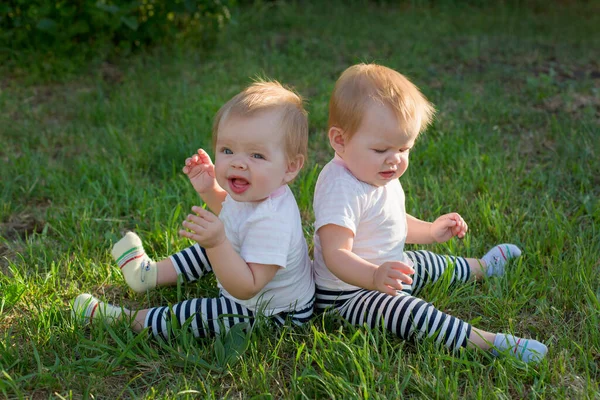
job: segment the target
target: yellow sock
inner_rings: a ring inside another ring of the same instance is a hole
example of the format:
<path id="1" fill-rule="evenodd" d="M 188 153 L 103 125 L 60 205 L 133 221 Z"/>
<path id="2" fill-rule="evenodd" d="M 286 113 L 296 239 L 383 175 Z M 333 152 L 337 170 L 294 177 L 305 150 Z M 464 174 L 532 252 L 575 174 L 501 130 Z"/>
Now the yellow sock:
<path id="1" fill-rule="evenodd" d="M 141 240 L 134 232 L 128 232 L 120 241 L 115 244 L 112 250 L 112 254 L 123 274 L 125 280 L 131 289 L 136 292 L 141 293 L 156 287 L 157 277 L 157 270 L 156 265 L 146 254 L 143 248 Z"/>

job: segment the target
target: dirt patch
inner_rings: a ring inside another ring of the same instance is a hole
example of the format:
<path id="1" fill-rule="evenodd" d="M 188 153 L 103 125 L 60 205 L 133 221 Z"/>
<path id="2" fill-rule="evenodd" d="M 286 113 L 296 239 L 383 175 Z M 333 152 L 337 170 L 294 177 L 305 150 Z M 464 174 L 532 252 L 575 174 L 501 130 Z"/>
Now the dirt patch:
<path id="1" fill-rule="evenodd" d="M 46 399 L 50 398 L 53 393 L 51 391 L 43 389 L 35 389 L 34 391 L 28 394 L 31 398 L 33 400 L 39 400 Z"/>
<path id="2" fill-rule="evenodd" d="M 7 222 L 0 223 L 0 235 L 9 240 L 9 241 L 13 241 L 17 239 L 24 239 L 33 234 L 42 232 L 46 224 L 46 219 L 39 215 L 40 213 L 35 213 L 26 211 L 21 213 L 10 215 Z"/>
<path id="3" fill-rule="evenodd" d="M 594 93 L 600 86 L 600 62 L 591 62 L 586 64 L 568 63 L 559 62 L 554 57 L 541 62 L 535 63 L 528 67 L 528 77 L 537 80 L 542 87 L 551 87 L 554 94 L 544 98 L 534 106 L 535 109 L 552 114 L 563 114 L 575 119 L 580 119 L 591 110 L 595 122 L 600 124 L 600 98 Z M 578 81 L 591 81 L 591 87 L 587 89 L 578 88 Z"/>
<path id="4" fill-rule="evenodd" d="M 13 86 L 15 79 L 14 75 L 10 74 L 5 74 L 4 78 L 0 79 L 0 91 L 9 89 Z"/>
<path id="5" fill-rule="evenodd" d="M 532 385 L 528 384 L 526 384 L 522 386 L 520 390 L 517 390 L 513 385 L 509 386 L 508 390 L 509 394 L 509 398 L 517 399 L 518 398 L 528 398 L 532 391 L 531 389 Z"/>
<path id="6" fill-rule="evenodd" d="M 0 223 L 0 254 L 0 272 L 9 275 L 8 266 L 9 260 L 13 260 L 16 256 L 24 250 L 21 242 L 26 240 L 30 235 L 42 233 L 47 223 L 45 216 L 47 210 L 51 205 L 50 199 L 40 199 L 28 209 L 9 215 L 7 220 Z"/>
<path id="7" fill-rule="evenodd" d="M 24 250 L 24 248 L 16 242 L 10 245 L 4 242 L 0 242 L 0 273 L 1 273 L 9 277 L 13 276 L 11 272 L 8 267 L 10 260 L 15 260 L 18 254 L 21 254 Z"/>
<path id="8" fill-rule="evenodd" d="M 101 75 L 103 80 L 108 84 L 118 84 L 122 83 L 124 79 L 124 75 L 122 71 L 115 65 L 108 62 L 103 62 L 100 68 Z"/>
<path id="9" fill-rule="evenodd" d="M 66 83 L 50 83 L 28 87 L 18 93 L 13 94 L 19 98 L 13 107 L 4 111 L 10 120 L 19 121 L 33 117 L 45 124 L 54 125 L 70 120 L 70 113 L 68 105 L 73 97 L 77 98 L 80 95 L 94 91 L 94 83 L 97 79 L 88 76 L 75 80 Z M 105 90 L 105 94 L 110 94 L 110 87 L 122 84 L 125 79 L 125 75 L 117 65 L 105 61 L 90 75 L 100 76 L 103 82 L 108 86 L 109 90 Z M 11 90 L 11 88 L 19 85 L 19 80 L 10 77 L 0 81 L 0 90 Z"/>
<path id="10" fill-rule="evenodd" d="M 552 154 L 556 151 L 556 143 L 544 130 L 534 131 L 530 130 L 521 133 L 519 137 L 519 144 L 517 147 L 521 159 L 525 159 L 533 165 L 538 163 L 540 159 L 550 158 Z M 508 138 L 504 141 L 506 144 L 505 148 L 510 148 L 511 144 L 512 138 Z"/>
<path id="11" fill-rule="evenodd" d="M 551 76 L 556 82 L 561 83 L 568 81 L 578 81 L 586 79 L 600 80 L 600 66 L 597 62 L 593 62 L 581 65 L 564 63 L 553 57 L 542 61 L 531 64 L 529 72 L 536 76 Z"/>
<path id="12" fill-rule="evenodd" d="M 289 35 L 278 33 L 274 33 L 265 43 L 266 48 L 270 51 L 277 51 L 284 52 L 290 40 Z"/>
<path id="13" fill-rule="evenodd" d="M 485 50 L 484 54 L 469 59 L 459 60 L 449 58 L 451 62 L 432 67 L 431 73 L 435 75 L 439 71 L 451 74 L 466 75 L 483 73 L 492 69 L 503 71 L 502 75 L 505 75 L 506 83 L 522 83 L 522 78 L 546 78 L 556 84 L 581 81 L 590 79 L 594 82 L 594 86 L 600 86 L 600 62 L 596 61 L 583 62 L 576 60 L 560 60 L 555 57 L 540 57 L 540 52 L 536 51 L 520 54 L 507 54 L 501 47 L 493 46 Z M 459 38 L 449 41 L 447 46 L 451 49 L 468 46 L 468 40 Z M 537 48 L 542 48 L 542 52 L 551 50 L 549 46 L 538 44 Z M 432 85 L 439 87 L 440 83 L 433 79 Z"/>
<path id="14" fill-rule="evenodd" d="M 568 394 L 567 398 L 584 398 L 587 391 L 586 389 L 588 385 L 586 379 L 581 376 L 573 374 L 567 373 L 560 379 L 561 383 L 560 386 L 566 389 Z M 577 364 L 575 360 L 571 359 L 573 364 Z"/>
<path id="15" fill-rule="evenodd" d="M 65 85 L 53 84 L 42 85 L 26 88 L 20 91 L 11 91 L 11 94 L 14 99 L 6 108 L 2 113 L 12 122 L 17 123 L 29 120 L 34 120 L 38 123 L 47 127 L 52 126 L 56 126 L 60 123 L 71 120 L 69 107 L 64 107 L 69 103 L 68 98 L 74 93 L 71 88 L 67 88 Z"/>
<path id="16" fill-rule="evenodd" d="M 554 114 L 565 113 L 576 119 L 581 118 L 588 107 L 592 109 L 597 122 L 600 123 L 600 98 L 591 94 L 587 94 L 574 92 L 569 94 L 561 94 L 550 97 L 544 100 L 542 104 L 539 105 L 535 108 Z"/>

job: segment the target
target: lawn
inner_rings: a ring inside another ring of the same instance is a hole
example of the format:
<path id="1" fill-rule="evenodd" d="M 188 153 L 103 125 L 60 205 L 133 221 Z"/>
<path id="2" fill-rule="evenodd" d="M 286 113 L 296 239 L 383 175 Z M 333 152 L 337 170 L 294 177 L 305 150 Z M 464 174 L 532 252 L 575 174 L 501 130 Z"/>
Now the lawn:
<path id="1" fill-rule="evenodd" d="M 93 63 L 83 71 L 50 83 L 26 76 L 27 65 L 17 74 L 4 73 L 0 81 L 0 397 L 13 398 L 433 398 L 600 398 L 600 27 L 600 10 L 594 2 L 565 2 L 535 7 L 501 4 L 483 7 L 419 1 L 397 6 L 387 2 L 300 2 L 263 2 L 236 12 L 211 51 L 183 45 L 163 46 L 124 59 Z M 309 164 L 293 187 L 303 214 L 307 239 L 313 236 L 312 194 L 317 172 L 333 156 L 325 140 L 328 97 L 339 74 L 355 62 L 378 62 L 404 73 L 417 84 L 438 109 L 434 125 L 417 141 L 408 171 L 401 179 L 407 198 L 407 212 L 426 220 L 457 210 L 471 227 L 465 240 L 427 247 L 432 251 L 479 257 L 497 243 L 512 242 L 524 249 L 524 256 L 509 266 L 507 276 L 450 289 L 441 282 L 421 295 L 439 308 L 489 331 L 509 332 L 543 341 L 550 348 L 547 359 L 535 366 L 470 350 L 453 354 L 431 342 L 408 343 L 381 332 L 348 326 L 334 317 L 317 317 L 305 327 L 276 329 L 260 326 L 251 333 L 197 341 L 185 333 L 168 345 L 131 332 L 124 326 L 81 326 L 70 318 L 69 302 L 82 291 L 135 309 L 172 303 L 182 299 L 216 294 L 214 278 L 139 295 L 128 289 L 110 254 L 111 245 L 128 229 L 138 232 L 155 261 L 190 245 L 176 234 L 185 215 L 199 200 L 181 170 L 184 159 L 199 147 L 209 148 L 212 118 L 219 106 L 257 77 L 271 77 L 294 87 L 308 99 L 311 129 Z"/>

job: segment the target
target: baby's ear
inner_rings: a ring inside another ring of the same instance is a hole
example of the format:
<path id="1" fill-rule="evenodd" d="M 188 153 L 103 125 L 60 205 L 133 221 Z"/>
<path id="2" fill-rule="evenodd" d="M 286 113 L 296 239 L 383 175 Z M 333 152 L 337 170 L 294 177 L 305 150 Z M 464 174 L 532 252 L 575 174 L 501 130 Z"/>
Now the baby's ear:
<path id="1" fill-rule="evenodd" d="M 331 147 L 335 150 L 335 152 L 339 154 L 343 154 L 345 146 L 345 139 L 344 132 L 338 127 L 333 126 L 329 129 L 328 136 Z"/>
<path id="2" fill-rule="evenodd" d="M 305 160 L 303 155 L 298 155 L 293 159 L 289 161 L 288 162 L 288 166 L 286 172 L 285 178 L 286 182 L 287 183 L 293 180 L 298 174 L 302 168 L 304 164 Z"/>

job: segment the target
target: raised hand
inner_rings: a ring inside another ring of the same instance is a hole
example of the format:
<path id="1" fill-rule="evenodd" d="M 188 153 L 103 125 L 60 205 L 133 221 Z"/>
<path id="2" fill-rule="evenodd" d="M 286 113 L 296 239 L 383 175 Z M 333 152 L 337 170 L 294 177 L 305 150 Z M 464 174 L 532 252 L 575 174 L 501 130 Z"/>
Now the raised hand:
<path id="1" fill-rule="evenodd" d="M 197 153 L 185 160 L 185 166 L 183 167 L 183 171 L 188 177 L 197 193 L 201 195 L 213 189 L 216 183 L 214 165 L 211 160 L 209 155 L 202 149 L 198 149 Z"/>
<path id="2" fill-rule="evenodd" d="M 398 261 L 389 261 L 391 262 L 386 262 L 378 267 L 373 274 L 373 283 L 376 290 L 393 296 L 397 295 L 397 291 L 403 289 L 402 283 L 411 284 L 413 280 L 410 276 L 415 272 L 411 265 L 412 261 L 407 263 Z"/>
<path id="3" fill-rule="evenodd" d="M 198 206 L 193 206 L 192 210 L 196 215 L 190 214 L 182 224 L 187 230 L 180 230 L 179 235 L 191 239 L 197 242 L 203 247 L 207 249 L 219 246 L 221 244 L 226 240 L 224 226 L 220 219 L 212 213 Z"/>
<path id="4" fill-rule="evenodd" d="M 448 241 L 452 237 L 456 236 L 460 239 L 464 238 L 468 230 L 468 226 L 462 217 L 457 213 L 450 213 L 441 216 L 432 223 L 430 230 L 431 234 L 435 241 L 440 243 Z"/>

